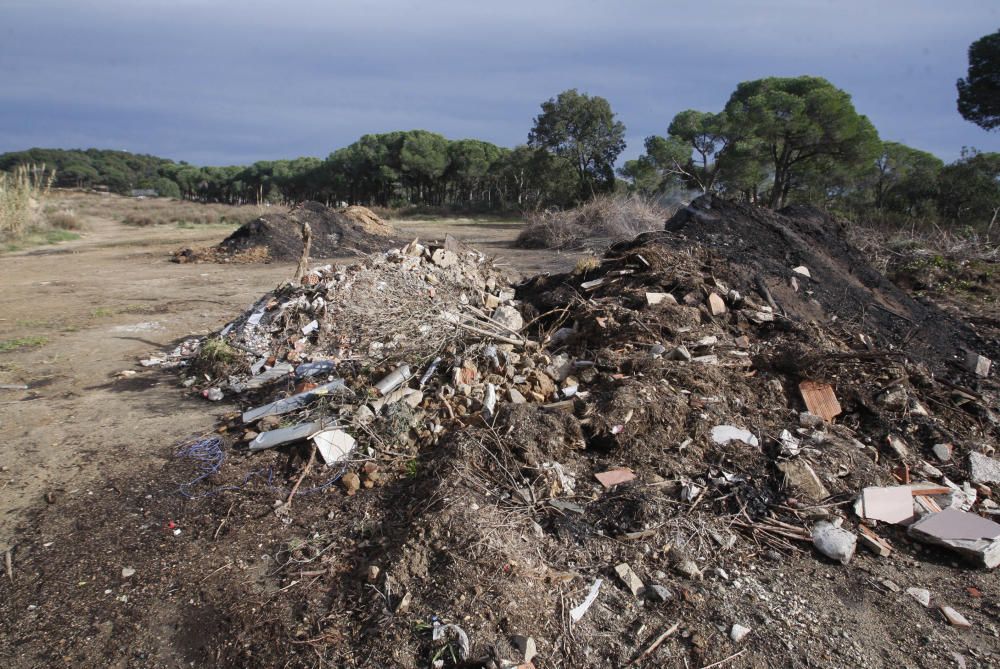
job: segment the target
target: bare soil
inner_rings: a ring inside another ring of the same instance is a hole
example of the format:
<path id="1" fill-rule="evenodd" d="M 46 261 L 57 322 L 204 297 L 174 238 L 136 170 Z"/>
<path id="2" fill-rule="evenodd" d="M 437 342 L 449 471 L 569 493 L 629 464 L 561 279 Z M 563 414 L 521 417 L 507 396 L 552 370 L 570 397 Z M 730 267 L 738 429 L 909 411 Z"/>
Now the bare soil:
<path id="1" fill-rule="evenodd" d="M 814 667 L 988 667 L 1000 662 L 997 577 L 910 541 L 901 530 L 881 527 L 897 550 L 887 559 L 860 552 L 846 568 L 818 556 L 805 544 L 752 526 L 767 515 L 801 525 L 848 506 L 861 485 L 893 483 L 891 457 L 880 444 L 887 431 L 903 430 L 915 448 L 914 469 L 943 423 L 953 430 L 960 453 L 996 437 L 996 426 L 972 411 L 954 409 L 926 370 L 944 362 L 954 344 L 992 343 L 950 321 L 940 351 L 928 342 L 913 366 L 894 354 L 860 355 L 849 335 L 862 327 L 887 348 L 909 333 L 888 320 L 855 319 L 848 290 L 910 317 L 908 296 L 861 279 L 833 288 L 821 273 L 814 306 L 797 291 L 780 292 L 809 243 L 790 242 L 789 257 L 757 250 L 765 284 L 793 318 L 750 324 L 743 308 L 721 318 L 706 312 L 700 300 L 723 284 L 751 296 L 757 278 L 719 243 L 683 230 L 612 249 L 611 260 L 590 271 L 536 279 L 517 293 L 539 317 L 530 334 L 539 339 L 571 324 L 575 331 L 557 350 L 597 364 L 579 377 L 590 398 L 577 398 L 568 415 L 508 404 L 492 427 L 465 420 L 434 448 L 393 455 L 393 443 L 382 452 L 380 483 L 348 497 L 339 486 L 299 497 L 286 523 L 274 514 L 274 503 L 302 466 L 304 452 L 270 451 L 223 468 L 193 500 L 179 494 L 178 485 L 198 473 L 193 463 L 174 457 L 179 442 L 218 426 L 236 405 L 207 403 L 180 387 L 176 375 L 150 370 L 116 379 L 140 357 L 228 322 L 292 272 L 291 264 L 221 266 L 169 264 L 167 254 L 181 244 L 211 242 L 213 231 L 134 231 L 94 219 L 84 240 L 55 249 L 3 257 L 4 341 L 47 335 L 45 344 L 0 354 L 0 382 L 32 385 L 0 406 L 4 473 L 2 539 L 13 545 L 13 579 L 0 584 L 0 656 L 7 666 L 346 666 L 505 666 L 515 634 L 531 635 L 539 646 L 533 667 L 645 666 Z M 813 374 L 833 380 L 845 408 L 844 424 L 824 432 L 809 456 L 832 493 L 821 506 L 791 498 L 773 467 L 775 433 L 796 423 L 801 406 L 794 383 Z M 577 256 L 508 250 L 519 225 L 460 221 L 441 224 L 392 222 L 402 234 L 435 240 L 449 233 L 497 255 L 521 274 L 567 271 Z M 649 355 L 652 345 L 691 344 L 710 334 L 723 365 L 685 365 Z M 974 624 L 970 630 L 955 629 L 899 589 L 917 586 L 958 609 Z M 429 629 L 436 618 L 462 626 L 471 636 L 476 662 L 456 659 L 456 644 L 433 643 Z M 731 422 L 750 427 L 768 440 L 763 450 L 707 441 L 712 425 Z M 671 591 L 666 603 L 633 596 L 617 578 L 613 567 L 627 561 L 646 583 L 661 583 Z M 909 397 L 935 402 L 930 418 L 880 407 L 881 391 L 901 384 Z M 576 626 L 566 620 L 596 577 L 605 579 L 599 600 Z M 605 492 L 592 475 L 624 464 L 638 480 Z M 835 277 L 846 255 L 815 254 L 806 261 Z M 575 477 L 576 492 L 569 495 L 545 464 L 560 461 Z M 681 304 L 647 309 L 646 291 L 671 292 Z M 707 492 L 702 501 L 680 501 L 680 487 L 698 481 Z M 674 622 L 680 626 L 648 660 L 635 661 Z M 825 313 L 849 321 L 842 330 L 818 326 Z M 753 630 L 742 643 L 729 639 L 734 622 Z M 957 460 L 940 467 L 960 481 L 964 466 Z M 701 577 L 680 576 L 685 558 L 693 560 Z M 590 292 L 582 284 L 597 277 L 608 283 Z M 752 337 L 748 353 L 735 342 L 741 334 Z"/>

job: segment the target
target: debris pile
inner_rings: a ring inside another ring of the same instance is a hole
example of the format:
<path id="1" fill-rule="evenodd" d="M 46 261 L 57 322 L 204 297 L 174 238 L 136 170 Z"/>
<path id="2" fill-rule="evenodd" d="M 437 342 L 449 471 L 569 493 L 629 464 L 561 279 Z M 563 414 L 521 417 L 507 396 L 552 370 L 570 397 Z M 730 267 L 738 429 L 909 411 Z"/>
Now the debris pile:
<path id="1" fill-rule="evenodd" d="M 309 224 L 312 235 L 311 256 L 317 258 L 342 256 L 356 252 L 369 253 L 383 251 L 393 243 L 394 230 L 367 208 L 354 206 L 339 211 L 317 202 L 307 202 L 290 212 L 266 214 L 241 226 L 217 246 L 204 249 L 182 249 L 173 254 L 174 262 L 194 262 L 198 261 L 233 262 L 287 261 L 299 259 L 303 249 L 302 224 Z"/>
<path id="2" fill-rule="evenodd" d="M 244 409 L 225 420 L 229 457 L 183 490 L 193 497 L 223 491 L 266 501 L 282 520 L 311 533 L 334 527 L 339 537 L 309 560 L 323 585 L 287 606 L 286 633 L 335 666 L 356 656 L 344 639 L 361 639 L 371 666 L 620 666 L 645 660 L 705 667 L 749 653 L 764 665 L 776 654 L 808 658 L 793 601 L 765 596 L 758 564 L 818 560 L 828 568 L 877 570 L 903 553 L 911 560 L 956 560 L 956 566 L 994 568 L 1000 561 L 999 461 L 992 457 L 998 438 L 997 387 L 986 360 L 995 351 L 962 323 L 883 281 L 836 232 L 835 222 L 806 210 L 771 214 L 705 197 L 671 219 L 666 230 L 613 246 L 595 267 L 567 275 L 536 277 L 512 289 L 486 257 L 452 243 L 425 246 L 416 242 L 349 266 L 322 266 L 267 295 L 209 340 L 158 361 L 189 363 L 188 381 L 209 396 L 236 398 Z M 941 624 L 976 628 L 989 616 L 967 606 L 935 600 Z M 845 636 L 823 641 L 834 665 L 862 665 L 867 655 Z M 932 602 L 926 588 L 885 588 L 897 605 Z M 280 471 L 285 463 L 280 497 L 272 477 L 251 477 L 265 463 Z M 303 570 L 290 559 L 277 573 L 290 584 Z M 820 598 L 834 596 L 821 577 L 806 585 Z M 221 518 L 227 506 L 216 495 L 201 503 Z M 256 663 L 279 650 L 253 647 Z M 212 361 L 227 360 L 223 368 L 201 360 L 210 341 Z M 315 622 L 307 632 L 295 632 L 302 618 Z M 323 493 L 300 503 L 297 490 Z M 234 646 L 230 662 L 248 661 Z"/>

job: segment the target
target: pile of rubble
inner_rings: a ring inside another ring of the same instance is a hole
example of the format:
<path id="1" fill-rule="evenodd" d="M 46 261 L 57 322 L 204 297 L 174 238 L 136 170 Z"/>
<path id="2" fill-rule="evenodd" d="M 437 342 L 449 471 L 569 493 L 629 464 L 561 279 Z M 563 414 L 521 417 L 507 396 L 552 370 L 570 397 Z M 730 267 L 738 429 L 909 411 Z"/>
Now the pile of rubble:
<path id="1" fill-rule="evenodd" d="M 370 663 L 383 666 L 609 666 L 683 654 L 702 666 L 750 653 L 759 659 L 792 652 L 796 632 L 759 634 L 746 616 L 784 620 L 788 608 L 715 597 L 707 582 L 731 584 L 734 592 L 754 593 L 756 563 L 796 559 L 814 550 L 820 560 L 874 569 L 901 551 L 912 557 L 926 544 L 930 559 L 964 558 L 971 567 L 1000 565 L 999 461 L 991 457 L 1000 434 L 995 383 L 981 341 L 960 323 L 870 275 L 864 262 L 811 212 L 768 215 L 707 198 L 674 217 L 665 231 L 612 247 L 599 262 L 566 275 L 536 277 L 513 289 L 485 256 L 451 242 L 438 246 L 413 243 L 349 266 L 317 266 L 297 285 L 287 284 L 268 294 L 209 340 L 192 342 L 151 364 L 180 364 L 208 399 L 236 399 L 244 408 L 223 425 L 233 456 L 197 483 L 206 494 L 223 488 L 228 496 L 261 493 L 287 523 L 306 516 L 311 528 L 363 516 L 365 529 L 343 525 L 350 536 L 314 558 L 318 574 L 340 574 L 345 564 L 359 571 L 325 595 L 306 594 L 288 611 L 318 622 L 308 635 L 310 648 L 336 665 L 358 652 L 331 640 L 358 638 Z M 265 461 L 277 470 L 283 457 L 286 486 L 276 500 L 273 483 L 247 477 Z M 974 625 L 978 614 L 937 601 L 942 623 Z M 856 647 L 832 641 L 838 664 L 863 663 Z M 324 492 L 323 501 L 296 502 L 300 490 Z M 929 607 L 931 594 L 912 587 L 908 594 Z M 837 242 L 817 249 L 811 231 Z M 731 236 L 740 224 L 758 235 Z M 723 629 L 725 642 L 706 643 Z"/>
<path id="2" fill-rule="evenodd" d="M 241 226 L 216 246 L 200 249 L 185 248 L 173 253 L 173 262 L 223 262 L 240 263 L 297 260 L 303 253 L 302 224 L 309 224 L 312 238 L 310 253 L 315 258 L 327 258 L 355 253 L 381 252 L 394 243 L 394 229 L 366 207 L 354 206 L 339 210 L 314 202 L 306 202 L 289 212 L 266 214 Z"/>

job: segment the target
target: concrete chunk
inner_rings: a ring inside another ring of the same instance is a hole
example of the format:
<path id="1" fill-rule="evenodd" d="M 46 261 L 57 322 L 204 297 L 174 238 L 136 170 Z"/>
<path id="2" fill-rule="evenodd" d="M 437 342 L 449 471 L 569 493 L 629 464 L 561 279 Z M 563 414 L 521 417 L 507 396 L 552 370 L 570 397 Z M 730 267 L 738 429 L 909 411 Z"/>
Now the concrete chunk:
<path id="1" fill-rule="evenodd" d="M 1000 525 L 975 514 L 949 508 L 937 513 L 929 514 L 909 527 L 908 534 L 923 542 L 948 548 L 987 568 L 993 568 L 1000 565 Z"/>
<path id="2" fill-rule="evenodd" d="M 965 364 L 968 370 L 980 377 L 986 378 L 989 374 L 992 362 L 990 359 L 971 351 L 967 351 Z"/>
<path id="3" fill-rule="evenodd" d="M 820 521 L 813 529 L 812 537 L 814 546 L 824 555 L 845 565 L 849 563 L 855 552 L 857 540 L 856 535 L 849 531 L 837 527 L 826 521 Z"/>
<path id="4" fill-rule="evenodd" d="M 978 452 L 970 452 L 969 457 L 970 480 L 974 483 L 981 484 L 991 484 L 1000 483 L 1000 460 L 992 458 Z"/>

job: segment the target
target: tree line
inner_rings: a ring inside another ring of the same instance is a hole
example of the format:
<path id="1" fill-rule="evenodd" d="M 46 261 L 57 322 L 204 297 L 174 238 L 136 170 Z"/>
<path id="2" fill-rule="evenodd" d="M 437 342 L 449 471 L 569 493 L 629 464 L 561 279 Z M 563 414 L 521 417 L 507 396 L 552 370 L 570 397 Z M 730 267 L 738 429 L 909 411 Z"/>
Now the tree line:
<path id="1" fill-rule="evenodd" d="M 739 84 L 721 111 L 685 110 L 674 116 L 664 134 L 646 137 L 642 156 L 614 168 L 625 146 L 625 129 L 607 100 L 571 89 L 543 102 L 524 145 L 509 149 L 476 139 L 451 140 L 425 129 L 366 135 L 322 159 L 309 157 L 259 162 L 249 166 L 200 167 L 161 158 L 118 151 L 34 149 L 0 155 L 0 170 L 11 170 L 21 163 L 45 164 L 56 169 L 56 187 L 101 187 L 120 193 L 149 188 L 164 196 L 223 203 L 318 201 L 385 206 L 431 206 L 487 211 L 515 211 L 572 206 L 603 192 L 628 191 L 652 197 L 685 197 L 707 191 L 776 209 L 791 203 L 810 203 L 860 218 L 904 224 L 919 221 L 973 226 L 996 221 L 1000 207 L 1000 154 L 964 149 L 959 159 L 947 165 L 934 155 L 896 142 L 882 141 L 872 123 L 854 108 L 850 95 L 821 77 L 764 78 Z M 1000 37 L 1000 30 L 970 45 L 968 76 L 957 81 L 958 109 L 963 117 L 990 131 L 1000 127 Z"/>

